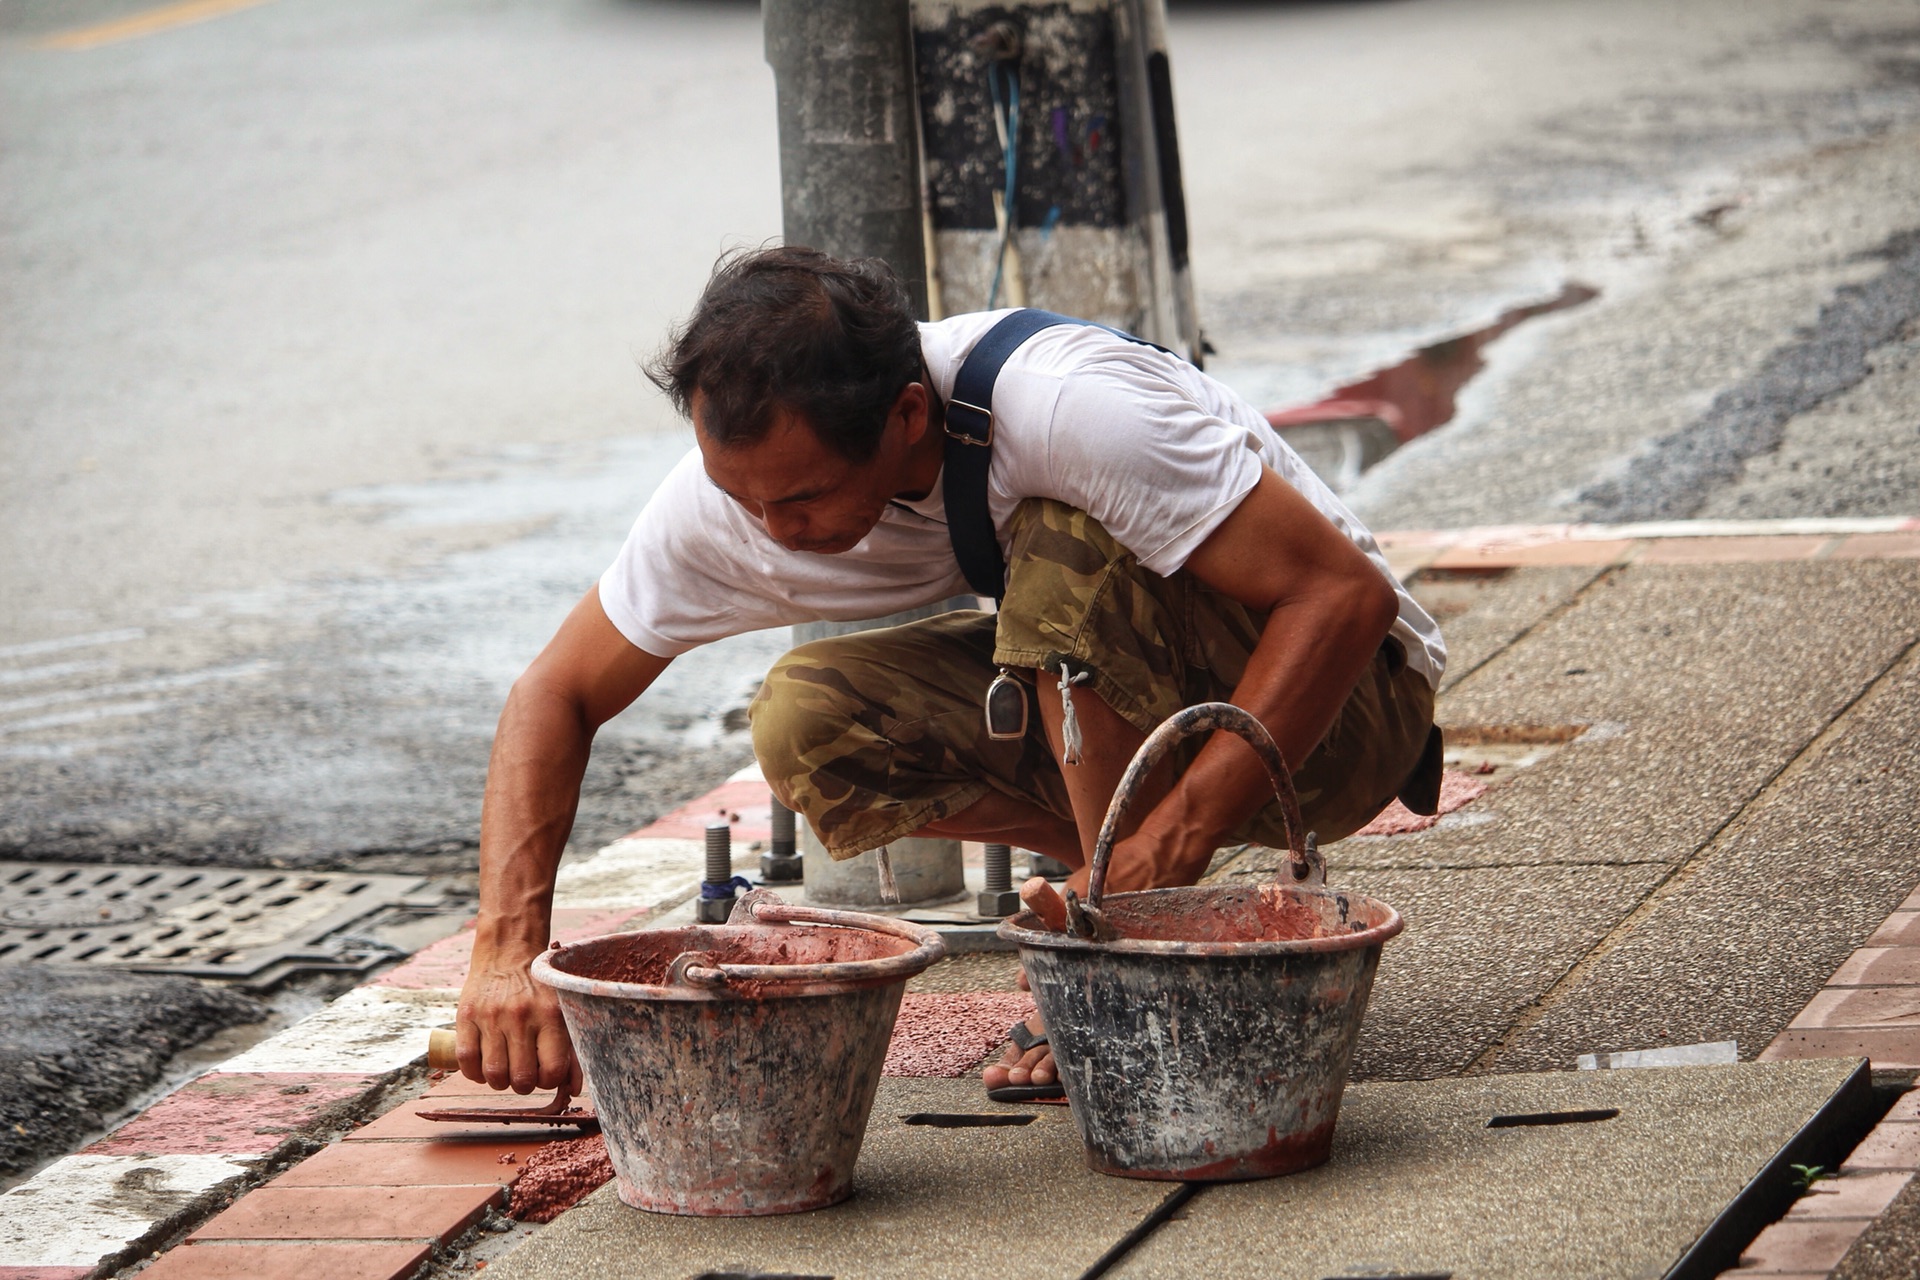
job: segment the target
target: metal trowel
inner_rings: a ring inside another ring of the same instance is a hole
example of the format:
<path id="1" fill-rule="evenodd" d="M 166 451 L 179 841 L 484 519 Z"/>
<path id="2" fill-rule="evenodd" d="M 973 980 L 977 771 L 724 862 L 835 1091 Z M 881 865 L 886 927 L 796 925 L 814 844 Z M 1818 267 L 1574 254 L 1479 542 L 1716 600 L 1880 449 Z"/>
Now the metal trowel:
<path id="1" fill-rule="evenodd" d="M 562 1085 L 547 1103 L 536 1107 L 470 1108 L 416 1111 L 416 1115 L 425 1120 L 450 1123 L 487 1123 L 575 1127 L 584 1132 L 598 1132 L 600 1125 L 596 1113 L 590 1108 L 570 1105 L 572 1096 L 568 1088 Z M 457 1071 L 456 1034 L 452 1029 L 430 1030 L 427 1056 L 429 1069 L 443 1071 Z"/>

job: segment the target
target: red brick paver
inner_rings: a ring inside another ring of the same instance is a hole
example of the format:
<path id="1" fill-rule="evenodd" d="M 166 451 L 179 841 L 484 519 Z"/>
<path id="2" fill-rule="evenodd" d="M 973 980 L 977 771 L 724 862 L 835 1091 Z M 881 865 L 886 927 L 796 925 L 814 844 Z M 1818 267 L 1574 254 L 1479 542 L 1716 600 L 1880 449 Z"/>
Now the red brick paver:
<path id="1" fill-rule="evenodd" d="M 1920 983 L 1920 946 L 1871 946 L 1855 950 L 1828 981 L 1827 987 L 1910 986 Z"/>
<path id="2" fill-rule="evenodd" d="M 1797 1219 L 1872 1219 L 1885 1209 L 1913 1177 L 1907 1170 L 1875 1170 L 1853 1172 L 1815 1182 L 1802 1197 L 1790 1207 L 1787 1217 Z"/>
<path id="3" fill-rule="evenodd" d="M 1796 1274 L 1824 1274 L 1839 1262 L 1858 1234 L 1861 1224 L 1856 1222 L 1810 1220 L 1787 1218 L 1775 1223 L 1760 1234 L 1742 1255 L 1736 1275 L 1741 1276 Z"/>
<path id="4" fill-rule="evenodd" d="M 499 1186 L 374 1187 L 286 1187 L 269 1185 L 251 1193 L 189 1235 L 189 1241 L 228 1240 L 421 1240 L 447 1243 L 479 1219 L 490 1205 L 503 1203 L 507 1192 Z"/>
<path id="5" fill-rule="evenodd" d="M 410 1275 L 431 1255 L 431 1245 L 418 1241 L 394 1243 L 346 1243 L 230 1244 L 220 1243 L 190 1244 L 171 1250 L 141 1273 L 142 1280 L 391 1280 Z"/>
<path id="6" fill-rule="evenodd" d="M 1884 986 L 1830 985 L 1817 993 L 1788 1026 L 1793 1029 L 1868 1028 L 1912 1028 L 1920 1031 L 1920 987 L 1906 985 Z"/>
<path id="7" fill-rule="evenodd" d="M 548 1140 L 544 1135 L 539 1138 L 468 1143 L 447 1141 L 339 1142 L 327 1148 L 281 1175 L 270 1186 L 285 1187 L 510 1185 L 516 1178 L 526 1157 Z"/>
<path id="8" fill-rule="evenodd" d="M 1867 1057 L 1878 1067 L 1920 1070 L 1920 1027 L 1892 1028 L 1790 1029 L 1782 1033 L 1758 1056 L 1760 1061 L 1773 1061 L 1837 1057 Z"/>
<path id="9" fill-rule="evenodd" d="M 1635 544 L 1631 541 L 1594 539 L 1557 541 L 1496 543 L 1450 547 L 1435 557 L 1429 567 L 1442 570 L 1477 569 L 1498 567 L 1605 566 L 1619 562 Z"/>
<path id="10" fill-rule="evenodd" d="M 736 843 L 771 839 L 770 796 L 765 782 L 752 780 L 729 783 L 631 833 L 630 837 L 656 837 L 703 840 L 707 823 L 724 816 L 730 820 Z"/>
<path id="11" fill-rule="evenodd" d="M 1756 537 L 1694 537 L 1661 539 L 1646 543 L 1634 559 L 1635 564 L 1686 564 L 1809 560 L 1815 558 L 1834 539 L 1824 536 L 1760 536 Z"/>
<path id="12" fill-rule="evenodd" d="M 412 990 L 447 990 L 461 988 L 470 964 L 474 936 L 470 921 L 468 926 L 423 948 L 394 969 L 376 979 L 377 985 Z M 562 909 L 552 912 L 551 933 L 555 940 L 568 943 L 616 931 L 647 912 L 640 909 Z"/>
<path id="13" fill-rule="evenodd" d="M 189 1154 L 263 1154 L 273 1151 L 290 1135 L 312 1126 L 334 1107 L 361 1097 L 379 1082 L 375 1076 L 215 1072 L 189 1083 L 87 1150 L 91 1154 L 136 1155 Z"/>
<path id="14" fill-rule="evenodd" d="M 1843 539 L 1829 557 L 1836 559 L 1853 559 L 1862 558 L 1883 559 L 1920 557 L 1920 532 L 1902 532 L 1852 535 Z"/>
<path id="15" fill-rule="evenodd" d="M 1920 911 L 1900 910 L 1890 915 L 1867 941 L 1868 947 L 1920 946 Z"/>
<path id="16" fill-rule="evenodd" d="M 1920 1122 L 1883 1122 L 1870 1133 L 1842 1164 L 1842 1171 L 1865 1170 L 1899 1170 L 1911 1172 L 1920 1168 Z"/>

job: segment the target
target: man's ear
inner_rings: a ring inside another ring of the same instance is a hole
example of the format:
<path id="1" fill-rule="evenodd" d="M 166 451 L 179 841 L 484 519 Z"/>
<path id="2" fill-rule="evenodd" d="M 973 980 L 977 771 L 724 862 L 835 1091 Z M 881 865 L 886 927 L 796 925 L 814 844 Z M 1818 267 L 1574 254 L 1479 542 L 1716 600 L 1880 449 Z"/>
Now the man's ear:
<path id="1" fill-rule="evenodd" d="M 922 439 L 930 425 L 930 399 L 925 385 L 919 382 L 911 382 L 903 388 L 896 400 L 893 411 L 901 416 L 907 429 L 907 440 L 910 445 Z"/>

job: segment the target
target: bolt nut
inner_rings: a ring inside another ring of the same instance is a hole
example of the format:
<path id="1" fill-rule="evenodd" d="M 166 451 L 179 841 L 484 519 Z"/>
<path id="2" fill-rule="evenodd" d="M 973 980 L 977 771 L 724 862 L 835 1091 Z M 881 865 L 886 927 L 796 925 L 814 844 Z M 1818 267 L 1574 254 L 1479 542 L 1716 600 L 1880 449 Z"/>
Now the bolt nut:
<path id="1" fill-rule="evenodd" d="M 696 906 L 696 918 L 699 923 L 708 924 L 725 924 L 735 905 L 736 900 L 733 896 L 725 899 L 700 899 Z"/>
<path id="2" fill-rule="evenodd" d="M 760 863 L 761 880 L 766 883 L 794 883 L 803 880 L 803 858 L 798 855 L 782 855 L 772 851 L 761 854 Z"/>
<path id="3" fill-rule="evenodd" d="M 1022 904 L 1017 890 L 1010 890 L 983 892 L 977 896 L 977 915 L 988 918 L 1005 918 L 1022 909 Z"/>

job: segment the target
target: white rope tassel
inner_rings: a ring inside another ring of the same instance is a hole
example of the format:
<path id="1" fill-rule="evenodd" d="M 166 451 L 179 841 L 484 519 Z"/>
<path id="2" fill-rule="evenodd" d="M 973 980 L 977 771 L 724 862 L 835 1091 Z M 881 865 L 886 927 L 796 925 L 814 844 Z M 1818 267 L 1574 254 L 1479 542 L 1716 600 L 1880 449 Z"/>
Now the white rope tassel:
<path id="1" fill-rule="evenodd" d="M 881 900 L 885 903 L 898 904 L 900 899 L 898 887 L 890 861 L 888 846 L 882 846 L 875 850 Z"/>
<path id="2" fill-rule="evenodd" d="M 1091 677 L 1091 671 L 1085 670 L 1070 676 L 1068 663 L 1063 660 L 1060 666 L 1060 677 L 1058 685 L 1062 703 L 1062 758 L 1064 763 L 1078 765 L 1081 761 L 1083 738 L 1071 697 L 1073 686 L 1088 681 Z"/>

